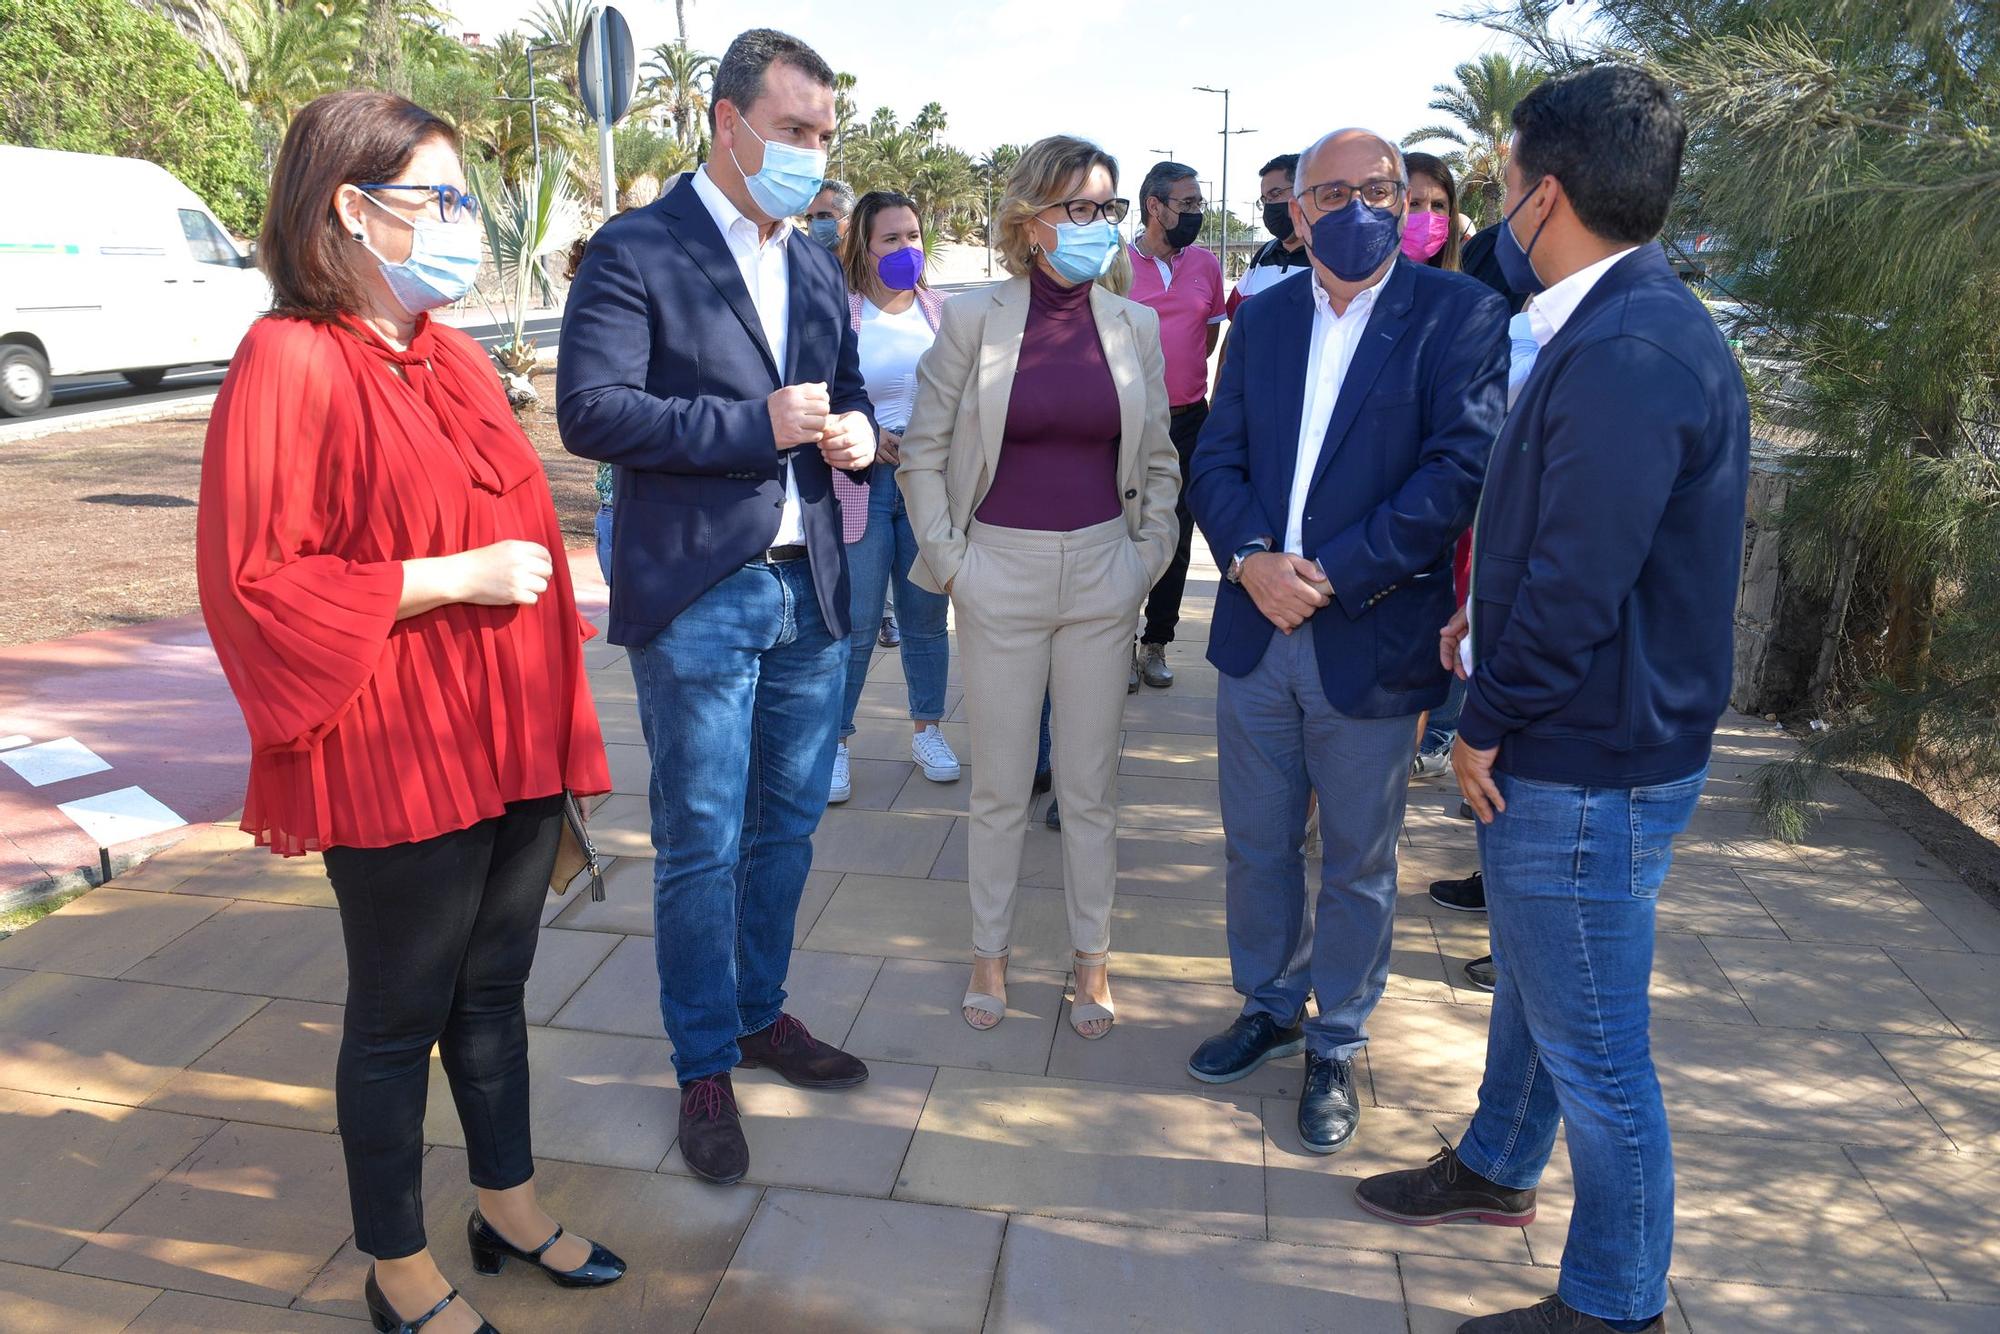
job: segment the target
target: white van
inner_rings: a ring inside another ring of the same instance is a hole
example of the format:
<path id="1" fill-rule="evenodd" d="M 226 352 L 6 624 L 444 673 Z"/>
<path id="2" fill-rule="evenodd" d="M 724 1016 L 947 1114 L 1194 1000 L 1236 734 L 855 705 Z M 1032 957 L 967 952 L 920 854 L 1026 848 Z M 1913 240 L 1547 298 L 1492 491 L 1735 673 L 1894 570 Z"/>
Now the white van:
<path id="1" fill-rule="evenodd" d="M 142 387 L 156 386 L 170 367 L 228 362 L 249 326 L 271 306 L 271 288 L 200 198 L 160 165 L 136 159 L 0 146 L 0 417 L 32 415 L 48 407 L 51 376 L 113 372 Z"/>

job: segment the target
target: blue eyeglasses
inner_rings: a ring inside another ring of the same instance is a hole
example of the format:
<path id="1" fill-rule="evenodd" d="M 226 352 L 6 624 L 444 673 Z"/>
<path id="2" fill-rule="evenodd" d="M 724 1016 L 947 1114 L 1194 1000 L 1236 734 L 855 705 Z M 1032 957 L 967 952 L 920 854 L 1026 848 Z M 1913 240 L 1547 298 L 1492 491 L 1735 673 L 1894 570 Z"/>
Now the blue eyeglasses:
<path id="1" fill-rule="evenodd" d="M 435 184 L 357 183 L 357 188 L 367 192 L 386 191 L 429 191 L 436 199 L 440 221 L 449 223 L 477 220 L 480 213 L 479 201 L 472 195 L 452 185 Z"/>

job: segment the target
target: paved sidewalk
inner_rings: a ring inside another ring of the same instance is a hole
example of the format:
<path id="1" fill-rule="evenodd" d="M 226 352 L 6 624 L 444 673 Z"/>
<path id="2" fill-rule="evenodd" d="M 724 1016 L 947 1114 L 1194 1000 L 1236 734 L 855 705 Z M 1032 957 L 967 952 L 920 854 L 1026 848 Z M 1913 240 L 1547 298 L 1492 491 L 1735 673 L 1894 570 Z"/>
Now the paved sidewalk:
<path id="1" fill-rule="evenodd" d="M 1416 788 L 1406 829 L 1394 977 L 1373 1022 L 1358 1142 L 1330 1160 L 1301 1153 L 1292 1129 L 1298 1060 L 1219 1089 L 1195 1084 L 1181 1070 L 1191 1046 L 1235 1012 L 1225 953 L 1210 669 L 1199 661 L 1200 618 L 1172 655 L 1180 684 L 1129 701 L 1121 774 L 1121 889 L 1114 926 L 1116 1029 L 1087 1045 L 1062 1022 L 1065 950 L 1057 835 L 1031 827 L 1007 1022 L 977 1035 L 956 1016 L 966 977 L 965 782 L 931 785 L 909 763 L 897 657 L 885 652 L 864 695 L 851 803 L 827 814 L 795 942 L 793 1006 L 816 1032 L 869 1058 L 875 1078 L 858 1092 L 807 1096 L 757 1073 L 739 1080 L 753 1151 L 753 1183 L 717 1190 L 688 1177 L 673 1146 L 676 1096 L 655 1002 L 641 737 L 618 651 L 588 648 L 617 789 L 594 817 L 612 865 L 608 901 L 551 900 L 529 999 L 540 1179 L 554 1210 L 632 1261 L 632 1277 L 603 1293 L 567 1294 L 516 1266 L 495 1280 L 474 1277 L 458 1239 L 470 1197 L 458 1127 L 441 1078 L 433 1083 L 426 1202 L 446 1270 L 503 1330 L 1314 1330 L 1424 1334 L 1552 1290 L 1567 1220 L 1567 1169 L 1558 1155 L 1534 1227 L 1398 1229 L 1360 1215 L 1349 1193 L 1359 1175 L 1420 1161 L 1463 1125 L 1481 1070 L 1486 998 L 1463 985 L 1461 964 L 1484 951 L 1484 920 L 1435 909 L 1426 883 L 1473 868 L 1472 835 L 1445 783 Z M 1759 724 L 1728 721 L 1710 788 L 1662 897 L 1654 1033 L 1680 1150 L 1674 1329 L 1704 1334 L 1812 1330 L 1992 1331 L 2000 1319 L 2000 916 L 1845 787 L 1809 845 L 1788 848 L 1756 832 L 1747 774 L 1790 743 Z M 215 826 L 0 945 L 0 1326 L 10 1331 L 354 1329 L 364 1260 L 352 1249 L 330 1087 L 344 985 L 338 924 L 316 858 L 281 863 Z M 949 738 L 975 767 L 955 685 Z M 1191 605 L 1212 593 L 1212 566 L 1190 588 Z"/>
<path id="2" fill-rule="evenodd" d="M 163 842 L 177 841 L 187 825 L 223 820 L 241 808 L 249 750 L 247 731 L 198 615 L 0 649 L 0 906 L 12 896 L 98 881 L 101 845 L 106 843 L 115 875 Z M 606 594 L 592 548 L 580 547 L 568 553 L 580 603 L 586 613 L 602 619 Z M 39 784 L 7 764 L 30 746 L 58 746 L 66 768 L 30 769 Z"/>

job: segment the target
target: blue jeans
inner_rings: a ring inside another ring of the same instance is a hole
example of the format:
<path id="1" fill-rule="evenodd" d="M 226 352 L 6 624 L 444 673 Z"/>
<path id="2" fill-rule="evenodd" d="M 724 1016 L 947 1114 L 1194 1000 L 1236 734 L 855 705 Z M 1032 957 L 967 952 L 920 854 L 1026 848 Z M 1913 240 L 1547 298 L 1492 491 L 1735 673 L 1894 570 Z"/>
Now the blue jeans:
<path id="1" fill-rule="evenodd" d="M 1219 796 L 1226 841 L 1226 925 L 1234 987 L 1244 998 L 1244 1015 L 1267 1014 L 1282 1026 L 1304 1020 L 1306 1040 L 1314 1055 L 1352 1060 L 1367 1042 L 1366 1021 L 1385 989 L 1390 964 L 1396 899 L 1397 843 L 1405 815 L 1415 717 L 1357 718 L 1342 714 L 1327 700 L 1317 664 L 1313 631 L 1308 628 L 1289 636 L 1274 634 L 1259 664 L 1243 677 L 1221 676 L 1217 701 Z M 1323 862 L 1316 892 L 1307 885 L 1303 844 L 1309 791 L 1320 800 Z M 1305 1016 L 1308 993 L 1316 999 L 1315 1014 Z"/>
<path id="2" fill-rule="evenodd" d="M 1052 733 L 1051 729 L 1052 707 L 1052 697 L 1045 693 L 1040 719 L 1037 763 L 1036 773 L 1049 772 L 1052 764 Z"/>
<path id="3" fill-rule="evenodd" d="M 817 602 L 807 560 L 776 565 L 750 564 L 725 577 L 645 645 L 628 648 L 651 765 L 649 795 L 655 862 L 655 941 L 663 1025 L 674 1046 L 672 1060 L 681 1083 L 731 1069 L 739 1059 L 737 1039 L 774 1023 L 782 1009 L 796 914 L 812 859 L 812 837 L 825 809 L 848 646 L 828 633 Z"/>
<path id="4" fill-rule="evenodd" d="M 611 577 L 612 553 L 613 505 L 600 502 L 595 517 L 596 554 L 605 583 L 609 585 Z"/>
<path id="5" fill-rule="evenodd" d="M 1466 682 L 1453 674 L 1446 702 L 1430 712 L 1426 724 L 1426 730 L 1419 747 L 1419 753 L 1428 753 L 1451 746 L 1455 739 L 1466 693 Z"/>
<path id="6" fill-rule="evenodd" d="M 939 721 L 944 717 L 949 655 L 947 628 L 948 599 L 910 583 L 908 576 L 918 550 L 895 476 L 895 464 L 877 464 L 868 487 L 869 518 L 863 537 L 845 547 L 850 574 L 851 646 L 840 732 L 842 738 L 853 734 L 855 713 L 877 643 L 886 597 L 893 578 L 901 641 L 900 650 L 908 692 L 910 717 L 917 721 Z"/>
<path id="7" fill-rule="evenodd" d="M 1494 775 L 1507 809 L 1478 831 L 1497 978 L 1479 1108 L 1456 1152 L 1470 1169 L 1511 1190 L 1537 1185 L 1561 1122 L 1566 1128 L 1576 1198 L 1558 1288 L 1564 1302 L 1587 1314 L 1615 1320 L 1647 1319 L 1665 1308 L 1674 1211 L 1674 1181 L 1669 1129 L 1650 1051 L 1648 989 L 1653 957 L 1656 899 L 1670 866 L 1673 837 L 1690 822 L 1707 771 L 1673 783 L 1632 789 L 1583 788 Z"/>

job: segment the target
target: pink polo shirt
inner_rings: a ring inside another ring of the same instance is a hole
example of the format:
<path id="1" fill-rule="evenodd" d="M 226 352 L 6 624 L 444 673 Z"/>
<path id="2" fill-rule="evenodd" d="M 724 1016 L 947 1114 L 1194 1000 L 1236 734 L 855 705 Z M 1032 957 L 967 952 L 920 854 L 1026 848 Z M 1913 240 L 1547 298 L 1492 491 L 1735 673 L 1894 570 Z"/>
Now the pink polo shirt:
<path id="1" fill-rule="evenodd" d="M 1224 317 L 1224 285 L 1219 261 L 1214 253 L 1198 246 L 1189 246 L 1170 261 L 1160 261 L 1145 255 L 1135 244 L 1129 247 L 1134 280 L 1128 297 L 1153 309 L 1158 314 L 1164 353 L 1166 386 L 1171 407 L 1180 407 L 1204 399 L 1207 391 L 1207 329 Z"/>

